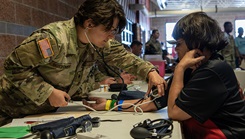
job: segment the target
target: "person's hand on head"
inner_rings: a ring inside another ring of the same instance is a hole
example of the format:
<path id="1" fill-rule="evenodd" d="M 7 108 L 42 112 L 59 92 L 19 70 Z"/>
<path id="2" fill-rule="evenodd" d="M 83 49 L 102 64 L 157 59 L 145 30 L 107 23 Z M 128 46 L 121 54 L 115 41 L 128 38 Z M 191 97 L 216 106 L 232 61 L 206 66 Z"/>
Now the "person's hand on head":
<path id="1" fill-rule="evenodd" d="M 54 88 L 51 94 L 48 99 L 51 106 L 56 107 L 63 107 L 68 105 L 68 101 L 71 99 L 69 95 L 65 92 Z"/>
<path id="2" fill-rule="evenodd" d="M 84 105 L 88 106 L 96 110 L 105 110 L 106 101 L 108 101 L 104 98 L 96 97 L 89 97 L 90 102 L 91 101 L 95 101 L 95 103 L 89 103 L 88 101 L 84 100 L 82 100 Z M 87 110 L 91 110 L 89 109 L 87 108 Z"/>
<path id="3" fill-rule="evenodd" d="M 158 95 L 160 96 L 163 96 L 165 92 L 167 86 L 167 82 L 163 79 L 164 78 L 160 76 L 157 71 L 153 70 L 155 71 L 150 71 L 148 74 L 148 81 L 149 79 L 148 85 L 148 89 L 146 93 L 146 96 L 148 96 L 151 92 L 153 86 L 157 86 L 156 87 L 158 91 Z"/>
<path id="4" fill-rule="evenodd" d="M 184 70 L 188 68 L 196 69 L 198 67 L 202 64 L 202 60 L 204 60 L 205 56 L 203 56 L 202 52 L 198 49 L 194 49 L 192 50 L 191 50 L 185 54 L 183 58 L 182 58 L 178 64 L 178 66 L 181 66 Z"/>

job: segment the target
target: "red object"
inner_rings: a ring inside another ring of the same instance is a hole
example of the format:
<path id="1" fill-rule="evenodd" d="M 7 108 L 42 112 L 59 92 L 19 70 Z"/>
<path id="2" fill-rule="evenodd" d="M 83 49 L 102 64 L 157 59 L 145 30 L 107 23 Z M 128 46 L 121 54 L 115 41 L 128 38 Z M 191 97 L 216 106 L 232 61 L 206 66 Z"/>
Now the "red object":
<path id="1" fill-rule="evenodd" d="M 148 61 L 151 62 L 159 71 L 159 75 L 162 77 L 164 77 L 165 73 L 165 61 Z"/>
<path id="2" fill-rule="evenodd" d="M 32 124 L 38 122 L 36 121 L 25 121 L 24 123 L 28 124 Z"/>
<path id="3" fill-rule="evenodd" d="M 188 139 L 192 138 L 193 139 L 227 139 L 223 132 L 219 128 L 213 121 L 209 120 L 202 124 L 196 121 L 195 119 L 191 118 L 190 119 L 183 121 L 182 124 L 183 127 L 182 127 L 184 134 L 185 138 Z"/>

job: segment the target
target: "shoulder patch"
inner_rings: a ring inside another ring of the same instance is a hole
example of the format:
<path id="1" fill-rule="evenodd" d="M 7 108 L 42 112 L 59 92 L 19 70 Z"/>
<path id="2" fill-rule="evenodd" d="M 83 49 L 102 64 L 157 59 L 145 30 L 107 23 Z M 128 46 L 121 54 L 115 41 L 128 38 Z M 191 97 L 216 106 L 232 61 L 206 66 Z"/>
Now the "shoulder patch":
<path id="1" fill-rule="evenodd" d="M 44 39 L 43 39 L 39 41 L 38 40 L 38 44 L 44 58 L 48 58 L 54 55 L 54 53 L 50 44 L 49 40 L 46 38 Z"/>

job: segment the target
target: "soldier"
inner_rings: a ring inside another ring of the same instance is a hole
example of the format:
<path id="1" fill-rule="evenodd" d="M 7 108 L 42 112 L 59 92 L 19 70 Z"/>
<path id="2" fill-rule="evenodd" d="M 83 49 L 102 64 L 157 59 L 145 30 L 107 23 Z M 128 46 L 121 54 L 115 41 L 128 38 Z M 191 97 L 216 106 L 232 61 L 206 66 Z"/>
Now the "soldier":
<path id="1" fill-rule="evenodd" d="M 23 117 L 32 114 L 44 113 L 54 111 L 59 107 L 67 106 L 69 100 L 78 95 L 82 97 L 86 96 L 95 86 L 94 82 L 95 80 L 94 73 L 97 60 L 104 61 L 110 66 L 115 66 L 149 81 L 149 88 L 147 93 L 149 93 L 153 85 L 157 86 L 159 95 L 163 95 L 166 83 L 162 77 L 158 74 L 153 65 L 137 57 L 133 54 L 127 53 L 121 44 L 114 40 L 115 35 L 121 32 L 124 28 L 126 24 L 125 14 L 121 5 L 115 0 L 86 0 L 80 7 L 78 11 L 71 20 L 61 21 L 49 24 L 35 31 L 18 46 L 13 51 L 6 59 L 4 66 L 4 73 L 0 81 L 0 103 L 1 107 L 0 114 L 0 126 L 10 122 L 12 118 Z"/>
<path id="2" fill-rule="evenodd" d="M 160 35 L 159 31 L 157 29 L 153 29 L 155 30 L 152 30 L 152 33 L 150 38 L 148 42 L 146 42 L 145 47 L 146 47 L 145 50 L 145 54 L 161 54 L 162 52 L 162 46 L 159 40 L 158 39 Z"/>
<path id="3" fill-rule="evenodd" d="M 224 23 L 224 29 L 225 37 L 227 37 L 229 42 L 229 46 L 228 44 L 223 50 L 221 50 L 222 57 L 223 56 L 225 61 L 234 69 L 236 68 L 236 57 L 238 61 L 239 64 L 240 62 L 239 55 L 240 55 L 236 46 L 235 41 L 233 35 L 229 34 L 232 32 L 233 28 L 232 23 L 228 21 Z"/>

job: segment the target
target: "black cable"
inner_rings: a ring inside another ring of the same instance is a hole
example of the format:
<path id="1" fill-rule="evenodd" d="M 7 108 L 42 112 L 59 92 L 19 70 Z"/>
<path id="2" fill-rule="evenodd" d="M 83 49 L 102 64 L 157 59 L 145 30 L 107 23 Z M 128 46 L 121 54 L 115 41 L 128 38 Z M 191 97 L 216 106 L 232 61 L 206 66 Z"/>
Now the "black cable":
<path id="1" fill-rule="evenodd" d="M 103 120 L 100 120 L 100 122 L 121 122 L 123 120 L 116 120 L 107 119 Z"/>
<path id="2" fill-rule="evenodd" d="M 95 47 L 95 50 L 97 53 L 102 59 L 102 60 L 106 67 L 116 74 L 122 81 L 122 86 L 119 93 L 121 93 L 124 87 L 124 80 L 119 73 L 118 73 L 111 68 L 104 60 L 104 55 L 103 50 L 101 55 L 100 53 Z"/>
<path id="3" fill-rule="evenodd" d="M 122 81 L 122 85 L 121 89 L 119 93 L 121 93 L 124 87 L 124 80 L 120 75 L 120 74 L 116 72 L 112 69 L 111 68 L 104 60 L 104 55 L 102 50 L 102 56 L 100 53 L 94 46 L 91 42 L 89 38 L 90 37 L 88 37 L 86 32 L 88 28 L 86 28 L 85 33 L 84 31 L 85 36 L 87 39 L 89 43 L 100 57 L 101 57 L 103 62 L 108 69 L 109 69 L 117 75 L 118 75 L 118 76 Z"/>

